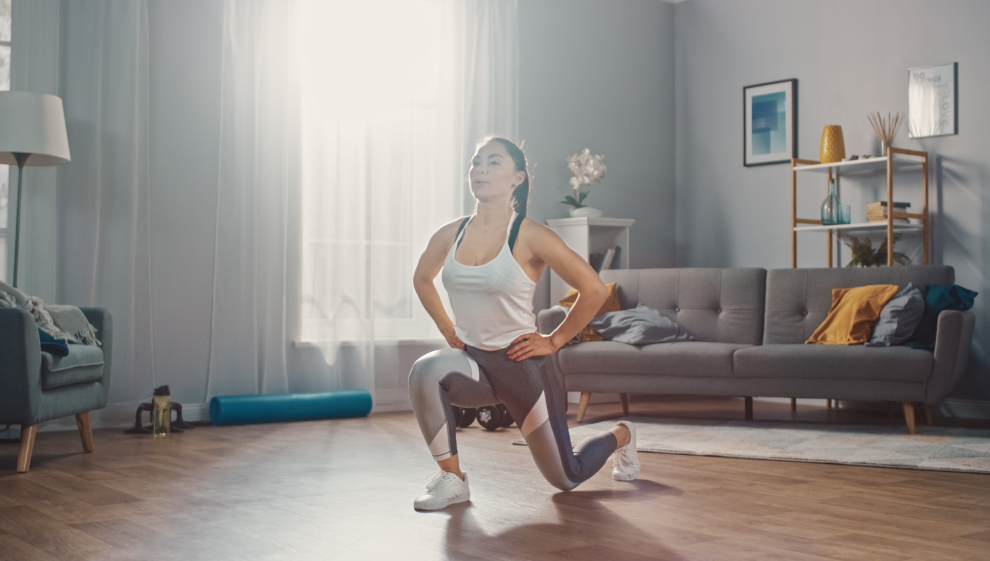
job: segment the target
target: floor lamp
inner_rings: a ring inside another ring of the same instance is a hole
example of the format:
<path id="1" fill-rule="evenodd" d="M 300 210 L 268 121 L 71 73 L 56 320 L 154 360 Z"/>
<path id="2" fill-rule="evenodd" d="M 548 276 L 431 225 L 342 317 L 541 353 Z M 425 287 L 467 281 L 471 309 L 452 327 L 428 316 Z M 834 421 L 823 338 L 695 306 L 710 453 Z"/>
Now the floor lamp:
<path id="1" fill-rule="evenodd" d="M 12 286 L 17 288 L 20 214 L 22 194 L 23 167 L 28 166 L 45 166 L 60 165 L 71 161 L 61 97 L 52 95 L 26 92 L 5 91 L 0 93 L 0 164 L 14 165 L 18 166 L 18 181 Z"/>

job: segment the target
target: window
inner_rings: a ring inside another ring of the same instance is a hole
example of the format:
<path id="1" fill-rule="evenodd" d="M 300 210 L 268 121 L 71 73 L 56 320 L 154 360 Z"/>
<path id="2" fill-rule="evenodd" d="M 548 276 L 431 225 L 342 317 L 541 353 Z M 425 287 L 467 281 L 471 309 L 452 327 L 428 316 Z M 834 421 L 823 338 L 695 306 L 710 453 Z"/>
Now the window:
<path id="1" fill-rule="evenodd" d="M 11 32 L 11 0 L 0 0 L 0 91 L 10 91 Z M 6 242 L 10 195 L 9 166 L 0 164 L 0 278 L 6 278 Z"/>
<path id="2" fill-rule="evenodd" d="M 300 27 L 299 48 L 303 79 L 301 89 L 303 194 L 302 337 L 308 341 L 441 338 L 440 334 L 415 293 L 411 276 L 433 230 L 456 216 L 461 204 L 451 156 L 459 151 L 452 150 L 454 104 L 443 101 L 452 95 L 452 57 L 445 56 L 443 18 L 441 3 L 434 0 L 378 0 L 374 2 L 309 2 Z M 446 296 L 437 282 L 441 300 Z"/>

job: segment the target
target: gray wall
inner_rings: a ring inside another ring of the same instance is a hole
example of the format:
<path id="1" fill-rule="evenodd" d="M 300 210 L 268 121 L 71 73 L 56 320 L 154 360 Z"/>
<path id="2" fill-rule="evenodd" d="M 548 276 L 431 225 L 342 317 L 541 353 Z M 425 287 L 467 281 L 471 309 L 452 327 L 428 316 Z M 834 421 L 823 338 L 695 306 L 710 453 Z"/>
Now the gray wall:
<path id="1" fill-rule="evenodd" d="M 536 165 L 528 215 L 539 221 L 567 216 L 568 207 L 558 202 L 571 193 L 566 158 L 586 147 L 604 156 L 608 170 L 602 182 L 593 186 L 587 204 L 603 210 L 605 216 L 636 219 L 630 233 L 630 266 L 636 268 L 675 266 L 674 226 L 674 5 L 656 0 L 520 0 L 519 5 L 519 113 L 520 132 L 531 167 Z M 549 275 L 544 273 L 534 304 L 537 310 L 549 307 Z"/>
<path id="2" fill-rule="evenodd" d="M 865 114 L 871 111 L 907 113 L 907 68 L 959 62 L 959 135 L 913 141 L 902 128 L 894 146 L 929 151 L 933 159 L 931 203 L 934 215 L 932 263 L 954 265 L 958 283 L 980 292 L 975 310 L 978 319 L 971 373 L 952 397 L 990 401 L 986 354 L 990 335 L 990 243 L 986 229 L 990 222 L 990 111 L 985 103 L 990 86 L 990 37 L 985 28 L 990 19 L 990 3 L 979 1 L 920 0 L 902 1 L 691 0 L 675 5 L 676 66 L 677 262 L 679 266 L 752 266 L 774 268 L 790 267 L 790 175 L 786 164 L 748 168 L 742 167 L 742 86 L 792 78 L 799 79 L 799 157 L 817 159 L 822 126 L 835 123 L 843 127 L 847 154 L 880 153 Z M 846 179 L 840 197 L 854 208 L 853 221 L 863 220 L 863 204 L 882 197 L 884 174 Z M 799 177 L 799 216 L 815 217 L 827 190 L 824 176 Z M 825 266 L 826 242 L 823 234 L 804 234 L 799 237 L 799 266 Z M 895 198 L 921 203 L 921 189 L 918 173 L 895 176 Z"/>

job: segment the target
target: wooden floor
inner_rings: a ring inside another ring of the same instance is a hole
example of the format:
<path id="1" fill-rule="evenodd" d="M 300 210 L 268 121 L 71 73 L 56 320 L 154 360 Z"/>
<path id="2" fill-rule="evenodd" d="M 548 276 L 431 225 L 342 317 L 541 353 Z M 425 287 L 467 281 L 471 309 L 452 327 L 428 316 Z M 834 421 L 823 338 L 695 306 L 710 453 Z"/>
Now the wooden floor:
<path id="1" fill-rule="evenodd" d="M 109 429 L 94 431 L 95 453 L 85 455 L 75 432 L 39 432 L 30 473 L 15 474 L 17 444 L 0 444 L 0 560 L 208 559 L 212 560 L 413 559 L 536 560 L 592 559 L 807 560 L 990 559 L 990 476 L 984 475 L 641 453 L 642 479 L 631 483 L 614 482 L 607 468 L 577 489 L 563 494 L 544 482 L 524 447 L 509 445 L 516 428 L 489 433 L 475 427 L 458 431 L 462 465 L 470 475 L 473 502 L 435 513 L 416 513 L 411 506 L 434 468 L 411 413 L 393 413 L 363 419 L 237 427 L 202 427 L 160 440 Z M 707 418 L 742 418 L 742 399 L 664 398 L 645 402 L 632 400 L 634 414 Z M 902 419 L 888 420 L 886 414 L 803 405 L 792 415 L 788 404 L 756 402 L 755 418 L 890 424 L 892 431 L 903 430 Z M 591 405 L 586 423 L 618 415 L 618 405 Z"/>

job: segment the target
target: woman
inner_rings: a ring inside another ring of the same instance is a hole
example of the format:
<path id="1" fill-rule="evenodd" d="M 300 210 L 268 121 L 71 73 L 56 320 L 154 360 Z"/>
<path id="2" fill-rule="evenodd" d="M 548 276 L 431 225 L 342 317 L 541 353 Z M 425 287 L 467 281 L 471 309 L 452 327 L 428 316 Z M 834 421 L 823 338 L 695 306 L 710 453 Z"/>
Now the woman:
<path id="1" fill-rule="evenodd" d="M 408 378 L 412 404 L 426 442 L 440 468 L 413 506 L 418 510 L 437 510 L 469 499 L 468 479 L 459 467 L 452 406 L 475 407 L 503 403 L 515 419 L 543 476 L 554 486 L 568 491 L 595 474 L 615 451 L 613 477 L 618 480 L 635 480 L 640 468 L 635 448 L 635 427 L 622 420 L 611 431 L 586 439 L 572 452 L 565 416 L 565 393 L 550 356 L 586 326 L 606 299 L 609 291 L 594 270 L 550 229 L 525 216 L 530 185 L 525 156 L 515 143 L 492 136 L 478 145 L 469 173 L 471 191 L 478 201 L 475 215 L 446 224 L 433 235 L 415 270 L 414 283 L 418 296 L 451 347 L 425 355 L 415 363 Z M 547 264 L 580 293 L 566 319 L 551 335 L 536 333 L 532 299 L 539 278 Z M 456 323 L 447 316 L 432 280 L 441 270 Z"/>

